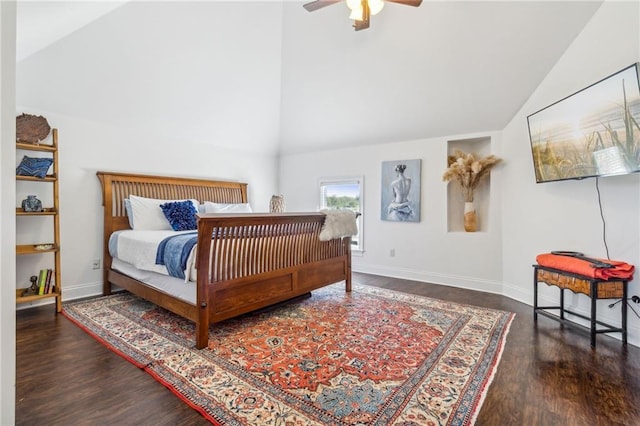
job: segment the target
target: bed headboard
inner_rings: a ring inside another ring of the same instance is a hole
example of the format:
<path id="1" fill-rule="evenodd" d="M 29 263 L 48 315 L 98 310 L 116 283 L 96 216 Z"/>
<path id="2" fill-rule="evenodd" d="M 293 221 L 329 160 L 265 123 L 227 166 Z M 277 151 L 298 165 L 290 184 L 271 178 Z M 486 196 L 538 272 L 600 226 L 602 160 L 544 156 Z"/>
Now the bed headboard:
<path id="1" fill-rule="evenodd" d="M 118 173 L 98 171 L 97 175 L 101 183 L 102 189 L 105 223 L 105 235 L 109 235 L 116 230 L 129 229 L 129 225 L 124 206 L 124 199 L 131 195 L 135 195 L 148 198 L 167 199 L 196 199 L 200 202 L 208 201 L 220 203 L 247 203 L 247 184 L 245 183 L 200 179 Z"/>
<path id="2" fill-rule="evenodd" d="M 190 178 L 173 177 L 98 171 L 97 175 L 101 183 L 104 209 L 104 262 L 105 272 L 111 265 L 111 261 L 108 251 L 108 241 L 111 234 L 115 231 L 130 228 L 124 205 L 124 199 L 132 195 L 150 198 L 165 199 L 196 199 L 200 202 L 208 201 L 220 203 L 247 203 L 247 183 Z"/>

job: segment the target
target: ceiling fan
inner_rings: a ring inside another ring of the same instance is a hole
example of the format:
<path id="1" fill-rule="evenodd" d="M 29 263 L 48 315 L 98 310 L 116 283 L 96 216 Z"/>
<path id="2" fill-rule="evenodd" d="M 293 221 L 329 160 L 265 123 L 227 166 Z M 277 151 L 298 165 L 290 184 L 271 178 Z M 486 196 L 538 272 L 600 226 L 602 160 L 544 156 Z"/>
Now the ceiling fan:
<path id="1" fill-rule="evenodd" d="M 356 32 L 370 27 L 370 16 L 375 15 L 381 11 L 385 2 L 397 3 L 410 6 L 417 7 L 421 5 L 422 0 L 346 0 L 347 5 L 351 11 L 350 18 L 354 20 L 354 26 Z M 311 12 L 330 5 L 341 2 L 343 0 L 316 0 L 302 5 L 307 11 Z"/>

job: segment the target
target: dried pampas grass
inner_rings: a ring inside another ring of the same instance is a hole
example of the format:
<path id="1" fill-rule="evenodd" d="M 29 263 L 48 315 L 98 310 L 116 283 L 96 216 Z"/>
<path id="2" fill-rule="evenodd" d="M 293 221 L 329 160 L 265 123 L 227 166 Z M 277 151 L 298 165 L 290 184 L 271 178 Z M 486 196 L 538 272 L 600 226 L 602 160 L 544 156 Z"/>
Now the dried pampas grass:
<path id="1" fill-rule="evenodd" d="M 443 181 L 455 181 L 459 183 L 465 202 L 472 202 L 474 197 L 474 191 L 478 185 L 489 173 L 493 167 L 500 163 L 503 160 L 493 155 L 478 159 L 474 153 L 467 153 L 456 149 L 453 155 L 448 157 L 449 166 L 443 175 Z"/>

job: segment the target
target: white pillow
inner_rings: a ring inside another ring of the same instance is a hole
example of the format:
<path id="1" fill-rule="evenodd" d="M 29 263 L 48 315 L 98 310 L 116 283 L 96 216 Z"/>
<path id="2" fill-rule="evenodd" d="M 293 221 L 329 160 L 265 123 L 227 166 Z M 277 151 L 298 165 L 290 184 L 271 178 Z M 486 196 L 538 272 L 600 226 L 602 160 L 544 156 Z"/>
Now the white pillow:
<path id="1" fill-rule="evenodd" d="M 236 204 L 224 203 L 216 203 L 205 201 L 204 204 L 205 213 L 252 213 L 251 207 L 249 203 L 240 203 Z"/>
<path id="2" fill-rule="evenodd" d="M 124 205 L 129 224 L 131 229 L 134 229 L 133 218 L 133 216 L 130 199 L 127 198 L 122 201 L 124 201 Z"/>
<path id="3" fill-rule="evenodd" d="M 167 200 L 147 198 L 131 195 L 129 197 L 131 206 L 133 230 L 173 230 L 159 205 L 169 202 L 184 201 L 188 200 Z M 198 204 L 198 200 L 190 200 L 197 210 Z"/>

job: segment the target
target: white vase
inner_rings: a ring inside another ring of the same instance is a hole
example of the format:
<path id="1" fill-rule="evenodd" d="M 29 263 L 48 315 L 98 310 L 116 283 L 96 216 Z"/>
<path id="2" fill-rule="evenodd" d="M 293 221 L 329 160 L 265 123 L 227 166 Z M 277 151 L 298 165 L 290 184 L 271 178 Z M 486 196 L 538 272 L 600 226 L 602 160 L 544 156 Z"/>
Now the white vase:
<path id="1" fill-rule="evenodd" d="M 270 212 L 273 213 L 281 213 L 285 212 L 285 201 L 284 196 L 280 194 L 281 195 L 274 195 L 271 197 L 270 204 Z"/>
<path id="2" fill-rule="evenodd" d="M 474 203 L 472 202 L 465 202 L 464 209 L 464 228 L 466 232 L 473 232 L 477 231 L 477 215 Z"/>

